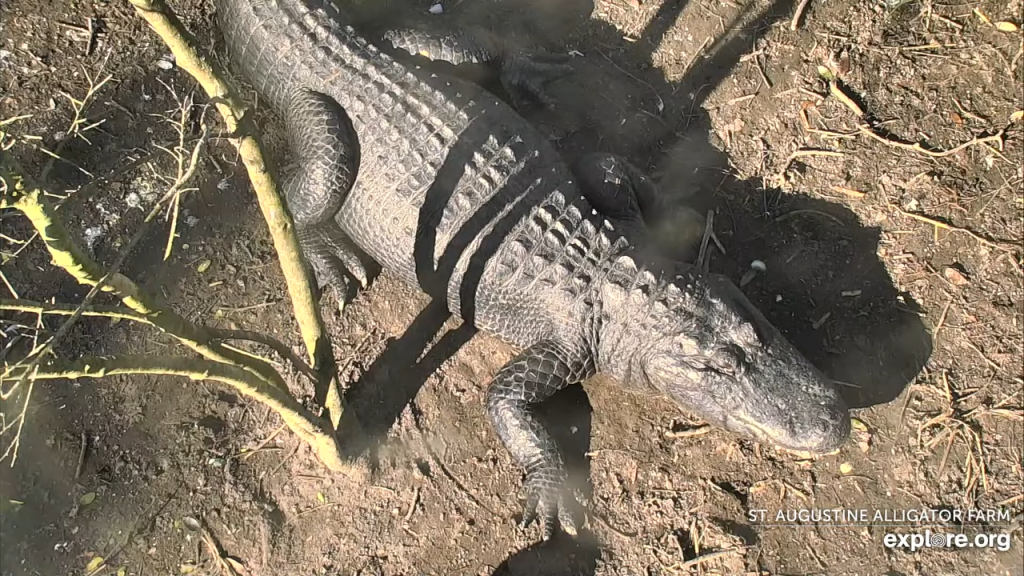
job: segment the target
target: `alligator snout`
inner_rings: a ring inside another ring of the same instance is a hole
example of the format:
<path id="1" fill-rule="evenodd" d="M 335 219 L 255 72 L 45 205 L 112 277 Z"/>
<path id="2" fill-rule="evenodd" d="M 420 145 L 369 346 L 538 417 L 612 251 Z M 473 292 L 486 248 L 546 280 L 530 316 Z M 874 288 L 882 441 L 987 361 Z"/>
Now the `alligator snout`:
<path id="1" fill-rule="evenodd" d="M 844 402 L 837 398 L 835 404 L 813 407 L 794 407 L 798 411 L 791 413 L 783 422 L 782 426 L 774 427 L 770 425 L 771 418 L 753 419 L 741 414 L 735 415 L 732 427 L 727 421 L 726 426 L 739 433 L 746 433 L 758 439 L 782 448 L 796 451 L 816 453 L 829 453 L 841 447 L 849 436 L 851 428 L 849 412 Z"/>

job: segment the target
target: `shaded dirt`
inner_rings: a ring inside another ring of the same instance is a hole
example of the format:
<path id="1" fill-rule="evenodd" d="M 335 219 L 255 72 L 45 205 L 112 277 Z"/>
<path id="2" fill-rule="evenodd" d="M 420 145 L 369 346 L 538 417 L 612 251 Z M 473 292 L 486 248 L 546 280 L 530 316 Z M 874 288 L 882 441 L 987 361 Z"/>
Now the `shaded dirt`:
<path id="1" fill-rule="evenodd" d="M 407 15 L 477 24 L 553 51 L 575 51 L 577 74 L 551 86 L 557 110 L 527 112 L 570 158 L 595 149 L 623 154 L 658 177 L 666 196 L 716 210 L 715 230 L 728 255 L 714 251 L 712 268 L 738 281 L 755 258 L 768 266 L 743 289 L 806 354 L 844 387 L 866 429 L 837 454 L 808 461 L 716 430 L 679 434 L 700 424 L 666 400 L 630 394 L 600 378 L 561 393 L 543 409 L 590 499 L 594 518 L 580 539 L 537 544 L 538 531 L 517 529 L 519 472 L 491 432 L 482 409 L 486 383 L 515 350 L 492 338 L 458 326 L 415 291 L 383 275 L 342 314 L 328 306 L 328 321 L 354 413 L 380 441 L 371 454 L 377 472 L 365 485 L 329 475 L 267 409 L 213 385 L 144 376 L 36 386 L 17 464 L 0 472 L 0 570 L 6 575 L 80 574 L 95 554 L 129 574 L 217 573 L 187 518 L 203 519 L 224 547 L 254 574 L 1003 574 L 1024 575 L 1020 513 L 1024 510 L 1021 225 L 1024 214 L 1024 125 L 1010 116 L 1023 108 L 1021 33 L 1000 31 L 991 21 L 1022 22 L 1021 0 L 953 3 L 812 0 L 796 31 L 789 29 L 795 2 L 465 0 L 445 3 L 445 15 L 430 16 L 425 2 L 363 3 L 367 22 Z M 167 51 L 123 1 L 9 0 L 0 6 L 0 118 L 32 114 L 9 129 L 60 155 L 47 179 L 69 229 L 108 264 L 139 225 L 153 193 L 163 190 L 175 164 L 158 146 L 175 146 L 174 114 L 195 83 L 166 61 Z M 161 220 L 123 270 L 192 321 L 269 332 L 301 351 L 271 243 L 236 157 L 227 142 L 214 138 L 185 202 L 175 252 L 162 263 L 168 224 Z M 750 510 L 1001 508 L 1013 519 L 964 528 L 968 534 L 1013 532 L 1011 549 L 890 549 L 883 545 L 884 526 L 770 526 L 751 520 Z M 4 276 L 21 298 L 77 303 L 86 293 L 50 263 L 22 218 L 6 212 L 2 218 Z M 84 318 L 56 350 L 59 355 L 172 352 L 174 342 L 141 327 Z M 1006 128 L 1005 146 L 972 146 L 940 159 L 857 135 L 859 121 L 818 76 L 826 66 L 888 137 L 941 150 Z M 208 49 L 219 52 L 208 3 L 186 0 L 172 5 Z M 86 116 L 104 123 L 79 138 L 67 137 L 74 98 L 109 73 Z M 4 316 L 5 347 L 19 334 L 32 337 L 33 317 Z M 48 157 L 21 145 L 15 152 L 38 175 Z M 957 227 L 956 232 L 904 216 L 901 210 Z M 84 433 L 89 443 L 80 477 L 75 477 Z M 292 373 L 293 391 L 307 399 L 312 392 Z M 697 556 L 726 551 L 707 563 L 683 564 Z M 94 45 L 78 30 L 96 23 Z M 17 414 L 17 396 L 3 405 L 5 414 Z M 193 116 L 186 144 L 197 136 L 198 119 Z"/>

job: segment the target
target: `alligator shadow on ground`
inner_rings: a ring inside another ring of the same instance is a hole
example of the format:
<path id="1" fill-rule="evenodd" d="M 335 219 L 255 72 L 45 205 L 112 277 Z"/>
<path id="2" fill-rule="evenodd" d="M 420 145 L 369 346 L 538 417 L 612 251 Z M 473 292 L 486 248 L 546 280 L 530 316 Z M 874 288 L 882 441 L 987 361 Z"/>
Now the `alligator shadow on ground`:
<path id="1" fill-rule="evenodd" d="M 589 575 L 595 573 L 600 553 L 599 545 L 592 537 L 585 535 L 572 538 L 559 533 L 549 541 L 537 543 L 512 554 L 492 572 L 490 576 L 546 576 Z"/>

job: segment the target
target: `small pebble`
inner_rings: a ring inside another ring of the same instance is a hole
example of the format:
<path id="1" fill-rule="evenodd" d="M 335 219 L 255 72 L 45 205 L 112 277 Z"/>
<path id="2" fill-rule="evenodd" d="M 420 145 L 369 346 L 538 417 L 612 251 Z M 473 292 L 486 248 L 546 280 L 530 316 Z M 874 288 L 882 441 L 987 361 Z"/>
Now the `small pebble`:
<path id="1" fill-rule="evenodd" d="M 432 14 L 442 14 L 443 12 L 443 8 L 442 4 L 438 3 L 433 5 L 429 8 L 429 12 Z"/>

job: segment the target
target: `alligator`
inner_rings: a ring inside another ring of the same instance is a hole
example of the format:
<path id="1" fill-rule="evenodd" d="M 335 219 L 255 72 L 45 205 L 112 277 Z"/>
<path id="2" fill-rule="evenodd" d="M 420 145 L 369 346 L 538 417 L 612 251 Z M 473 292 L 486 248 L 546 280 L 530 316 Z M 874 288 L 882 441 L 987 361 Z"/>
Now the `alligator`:
<path id="1" fill-rule="evenodd" d="M 478 84 L 431 70 L 394 52 L 396 48 L 447 61 L 471 59 L 496 63 L 504 87 L 518 96 L 544 101 L 544 83 L 563 74 L 568 63 L 447 33 L 440 44 L 423 36 L 398 33 L 379 39 L 356 31 L 344 11 L 329 0 L 214 0 L 231 65 L 283 119 L 295 165 L 284 180 L 285 197 L 312 274 L 321 288 L 339 290 L 353 280 L 366 287 L 368 266 L 375 265 L 445 303 L 454 316 L 522 350 L 495 374 L 486 391 L 486 413 L 498 438 L 524 472 L 522 526 L 538 521 L 546 541 L 558 528 L 574 534 L 582 505 L 566 484 L 565 462 L 552 437 L 535 416 L 534 407 L 568 385 L 580 383 L 600 373 L 626 387 L 664 394 L 710 423 L 780 448 L 825 454 L 842 446 L 850 432 L 849 412 L 834 383 L 796 350 L 727 277 L 641 249 L 645 241 L 642 226 L 658 208 L 651 180 L 622 157 L 596 152 L 571 164 L 509 104 Z M 462 48 L 446 56 L 437 46 L 458 46 Z"/>

